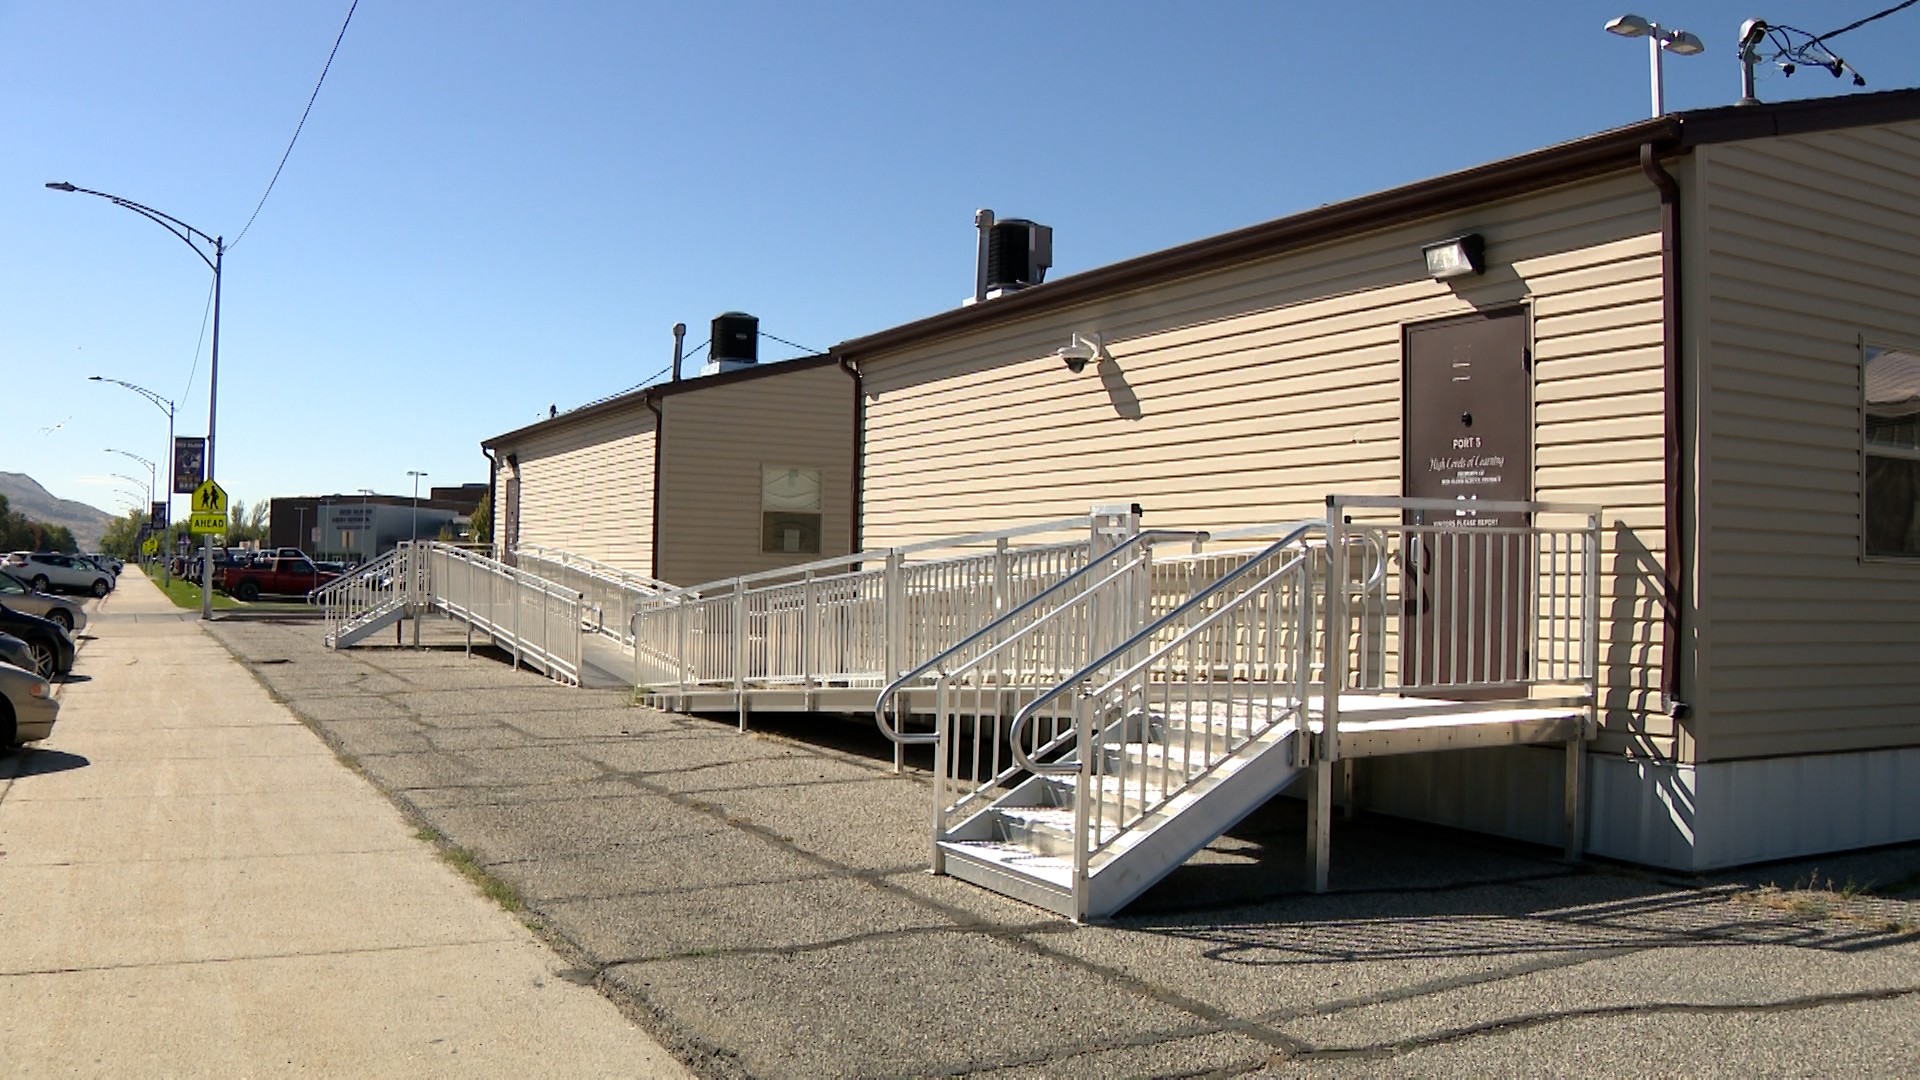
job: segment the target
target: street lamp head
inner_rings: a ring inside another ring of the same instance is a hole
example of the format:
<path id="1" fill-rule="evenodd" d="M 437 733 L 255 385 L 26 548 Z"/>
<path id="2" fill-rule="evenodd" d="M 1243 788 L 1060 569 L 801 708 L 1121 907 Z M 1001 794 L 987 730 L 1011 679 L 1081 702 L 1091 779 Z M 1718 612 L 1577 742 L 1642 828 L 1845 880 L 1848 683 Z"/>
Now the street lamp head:
<path id="1" fill-rule="evenodd" d="M 49 189 L 59 191 L 71 193 L 77 190 L 75 186 L 69 182 L 48 182 L 44 186 Z"/>
<path id="2" fill-rule="evenodd" d="M 102 376 L 95 375 L 93 376 L 89 376 L 89 381 L 105 381 Z"/>
<path id="3" fill-rule="evenodd" d="M 1653 28 L 1649 21 L 1637 15 L 1628 14 L 1614 18 L 1604 25 L 1606 31 L 1623 37 L 1641 37 L 1650 34 Z"/>
<path id="4" fill-rule="evenodd" d="M 1678 31 L 1673 33 L 1671 37 L 1663 41 L 1662 46 L 1666 51 L 1679 55 L 1696 55 L 1705 52 L 1705 46 L 1698 37 L 1689 32 L 1683 31 Z"/>

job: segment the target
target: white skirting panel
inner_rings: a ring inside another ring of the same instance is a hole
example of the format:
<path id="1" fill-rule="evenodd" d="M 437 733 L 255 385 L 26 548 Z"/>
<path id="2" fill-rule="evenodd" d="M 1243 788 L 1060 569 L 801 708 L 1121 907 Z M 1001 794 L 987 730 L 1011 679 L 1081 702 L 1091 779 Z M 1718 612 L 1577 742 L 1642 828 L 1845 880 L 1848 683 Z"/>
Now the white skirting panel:
<path id="1" fill-rule="evenodd" d="M 1700 871 L 1920 839 L 1920 747 L 1682 766 L 1612 757 L 1588 757 L 1588 853 L 1657 868 Z M 1560 843 L 1561 755 L 1557 748 L 1522 747 L 1377 758 L 1360 763 L 1360 803 L 1369 810 L 1556 846 Z"/>

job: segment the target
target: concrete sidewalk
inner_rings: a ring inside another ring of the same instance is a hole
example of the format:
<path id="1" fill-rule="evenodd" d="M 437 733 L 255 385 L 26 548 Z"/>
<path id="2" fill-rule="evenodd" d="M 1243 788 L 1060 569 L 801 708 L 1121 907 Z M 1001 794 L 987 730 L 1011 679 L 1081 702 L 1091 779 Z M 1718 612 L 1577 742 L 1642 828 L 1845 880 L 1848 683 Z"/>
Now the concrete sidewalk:
<path id="1" fill-rule="evenodd" d="M 116 593 L 95 605 L 74 678 L 60 688 L 62 711 L 52 740 L 0 760 L 0 1067 L 6 1075 L 669 1076 L 685 1071 L 566 963 L 441 859 L 394 807 L 263 689 L 253 676 L 138 573 L 128 573 Z"/>

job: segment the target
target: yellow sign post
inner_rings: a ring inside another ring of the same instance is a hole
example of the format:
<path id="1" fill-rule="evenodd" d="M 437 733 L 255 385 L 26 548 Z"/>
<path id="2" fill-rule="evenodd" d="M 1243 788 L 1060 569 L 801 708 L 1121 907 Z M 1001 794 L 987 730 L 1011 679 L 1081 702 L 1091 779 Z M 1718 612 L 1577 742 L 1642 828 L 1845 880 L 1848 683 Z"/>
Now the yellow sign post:
<path id="1" fill-rule="evenodd" d="M 158 555 L 160 544 L 158 536 L 148 536 L 143 542 L 141 547 L 142 553 L 150 557 Z"/>
<path id="2" fill-rule="evenodd" d="M 191 505 L 192 511 L 189 524 L 190 532 L 195 535 L 222 535 L 228 530 L 228 495 L 214 480 L 210 478 L 200 484 L 193 492 Z"/>

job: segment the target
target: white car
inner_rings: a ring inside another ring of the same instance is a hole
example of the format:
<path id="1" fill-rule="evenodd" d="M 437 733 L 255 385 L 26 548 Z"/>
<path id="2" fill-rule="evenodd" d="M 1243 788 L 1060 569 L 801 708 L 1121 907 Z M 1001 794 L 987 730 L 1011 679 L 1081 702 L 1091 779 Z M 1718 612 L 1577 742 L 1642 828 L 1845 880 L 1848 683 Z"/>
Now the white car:
<path id="1" fill-rule="evenodd" d="M 114 588 L 115 578 L 83 558 L 50 552 L 15 552 L 8 556 L 3 568 L 8 573 L 30 584 L 33 589 L 44 592 L 54 589 L 82 592 L 101 598 Z"/>
<path id="2" fill-rule="evenodd" d="M 56 721 L 59 705 L 47 680 L 33 673 L 0 663 L 0 752 L 28 742 L 40 741 L 49 737 Z"/>

